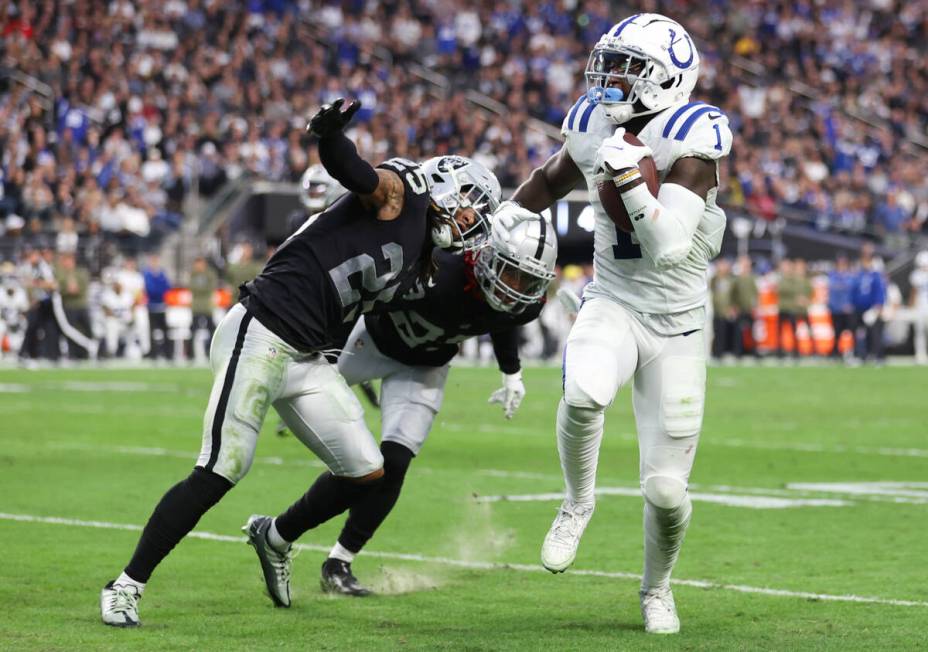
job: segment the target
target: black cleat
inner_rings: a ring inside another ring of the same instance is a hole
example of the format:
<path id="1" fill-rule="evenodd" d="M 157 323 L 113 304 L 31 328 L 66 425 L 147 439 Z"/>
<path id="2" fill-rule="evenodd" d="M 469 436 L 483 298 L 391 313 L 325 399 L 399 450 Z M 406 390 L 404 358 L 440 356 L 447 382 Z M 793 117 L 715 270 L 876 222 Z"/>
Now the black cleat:
<path id="1" fill-rule="evenodd" d="M 380 407 L 380 403 L 378 395 L 371 382 L 372 381 L 364 381 L 358 384 L 365 397 L 372 406 L 379 409 Z"/>
<path id="2" fill-rule="evenodd" d="M 358 597 L 365 597 L 371 595 L 372 591 L 362 586 L 352 573 L 350 563 L 334 558 L 329 558 L 322 564 L 320 584 L 323 592 Z"/>

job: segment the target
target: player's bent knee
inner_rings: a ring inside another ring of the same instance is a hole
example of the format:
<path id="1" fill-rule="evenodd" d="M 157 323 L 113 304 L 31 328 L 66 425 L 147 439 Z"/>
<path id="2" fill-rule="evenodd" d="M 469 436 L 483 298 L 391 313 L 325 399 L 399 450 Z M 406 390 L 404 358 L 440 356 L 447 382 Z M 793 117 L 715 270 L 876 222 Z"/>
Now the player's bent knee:
<path id="1" fill-rule="evenodd" d="M 565 378 L 564 389 L 564 401 L 566 405 L 572 408 L 578 408 L 602 411 L 608 406 L 611 400 L 612 396 L 608 395 L 608 391 L 603 391 L 598 389 L 589 382 L 583 382 L 572 377 Z"/>
<path id="2" fill-rule="evenodd" d="M 351 477 L 341 476 L 343 479 L 356 484 L 369 484 L 381 480 L 384 476 L 384 470 L 382 466 L 381 468 L 362 476 L 356 477 Z"/>
<path id="3" fill-rule="evenodd" d="M 671 476 L 653 475 L 646 478 L 642 486 L 642 490 L 645 500 L 650 504 L 660 509 L 669 510 L 677 509 L 683 504 L 687 494 L 687 486 L 681 479 Z"/>
<path id="4" fill-rule="evenodd" d="M 596 429 L 601 427 L 602 423 L 603 408 L 598 406 L 590 407 L 570 405 L 565 398 L 562 408 L 558 412 L 558 418 L 560 426 L 565 430 L 575 432 L 587 432 L 591 434 Z"/>
<path id="5" fill-rule="evenodd" d="M 384 441 L 381 445 L 381 449 L 384 459 L 384 484 L 389 486 L 398 487 L 402 486 L 404 479 L 414 455 L 412 451 L 404 445 L 390 441 Z"/>

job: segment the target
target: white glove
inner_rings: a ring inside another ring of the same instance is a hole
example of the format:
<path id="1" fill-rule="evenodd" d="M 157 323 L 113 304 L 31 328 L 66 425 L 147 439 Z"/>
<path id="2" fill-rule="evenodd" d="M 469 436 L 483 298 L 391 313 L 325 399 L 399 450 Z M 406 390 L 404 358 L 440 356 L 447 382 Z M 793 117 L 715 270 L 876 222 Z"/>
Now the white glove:
<path id="1" fill-rule="evenodd" d="M 525 388 L 522 379 L 521 371 L 511 374 L 502 374 L 503 387 L 494 391 L 489 398 L 488 403 L 494 403 L 502 405 L 506 419 L 511 419 L 516 411 L 519 407 L 525 395 Z"/>
<path id="2" fill-rule="evenodd" d="M 613 135 L 603 141 L 597 151 L 595 169 L 602 167 L 610 176 L 621 170 L 631 168 L 637 168 L 640 160 L 653 155 L 651 148 L 646 145 L 642 146 L 631 145 L 624 140 L 625 129 L 619 126 Z"/>
<path id="3" fill-rule="evenodd" d="M 556 293 L 556 297 L 560 302 L 562 306 L 568 314 L 577 315 L 582 304 L 580 297 L 570 289 L 565 287 L 560 287 Z"/>
<path id="4" fill-rule="evenodd" d="M 523 207 L 512 201 L 506 201 L 501 203 L 495 212 L 491 215 L 491 222 L 494 233 L 500 236 L 504 241 L 508 242 L 511 229 L 517 224 L 525 221 L 538 219 L 538 214 Z"/>

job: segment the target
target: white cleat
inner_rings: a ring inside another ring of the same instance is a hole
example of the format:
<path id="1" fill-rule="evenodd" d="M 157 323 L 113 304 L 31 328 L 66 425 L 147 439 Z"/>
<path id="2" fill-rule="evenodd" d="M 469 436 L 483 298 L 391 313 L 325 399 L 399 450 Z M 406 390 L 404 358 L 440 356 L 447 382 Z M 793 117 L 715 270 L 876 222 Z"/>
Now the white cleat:
<path id="1" fill-rule="evenodd" d="M 581 537 L 588 524 L 593 512 L 593 506 L 578 505 L 565 498 L 559 509 L 558 513 L 544 541 L 541 554 L 542 563 L 545 568 L 553 573 L 559 573 L 565 571 L 574 561 Z"/>
<path id="2" fill-rule="evenodd" d="M 639 592 L 642 617 L 644 621 L 645 631 L 651 634 L 674 634 L 680 632 L 680 622 L 678 618 L 672 593 L 669 588 L 643 590 Z"/>
<path id="3" fill-rule="evenodd" d="M 105 624 L 116 627 L 137 627 L 141 625 L 138 614 L 138 605 L 141 595 L 137 587 L 130 584 L 115 584 L 115 581 L 110 581 L 102 590 L 100 599 L 102 620 Z"/>

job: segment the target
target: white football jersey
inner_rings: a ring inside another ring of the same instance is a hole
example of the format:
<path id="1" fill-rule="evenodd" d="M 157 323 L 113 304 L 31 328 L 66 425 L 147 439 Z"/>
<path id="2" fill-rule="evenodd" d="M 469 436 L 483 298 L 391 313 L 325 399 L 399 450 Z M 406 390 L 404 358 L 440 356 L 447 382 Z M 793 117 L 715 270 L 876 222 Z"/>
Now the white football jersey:
<path id="1" fill-rule="evenodd" d="M 672 334 L 704 326 L 707 291 L 707 270 L 709 261 L 719 253 L 726 223 L 725 213 L 716 203 L 717 187 L 709 191 L 704 214 L 695 234 L 693 245 L 687 259 L 678 265 L 662 269 L 657 268 L 640 246 L 634 233 L 628 234 L 618 229 L 604 211 L 598 197 L 596 169 L 596 153 L 603 140 L 615 133 L 616 127 L 605 115 L 601 105 L 593 105 L 584 95 L 571 108 L 562 126 L 568 152 L 585 177 L 595 218 L 594 249 L 594 281 L 585 289 L 585 295 L 610 297 L 639 313 L 660 333 Z M 678 158 L 695 157 L 717 161 L 730 153 L 732 137 L 727 117 L 716 107 L 700 102 L 680 102 L 656 114 L 637 136 L 652 149 L 661 182 Z"/>
<path id="2" fill-rule="evenodd" d="M 921 311 L 928 311 L 928 270 L 916 268 L 910 275 L 910 283 L 914 292 L 914 298 L 913 307 Z"/>

